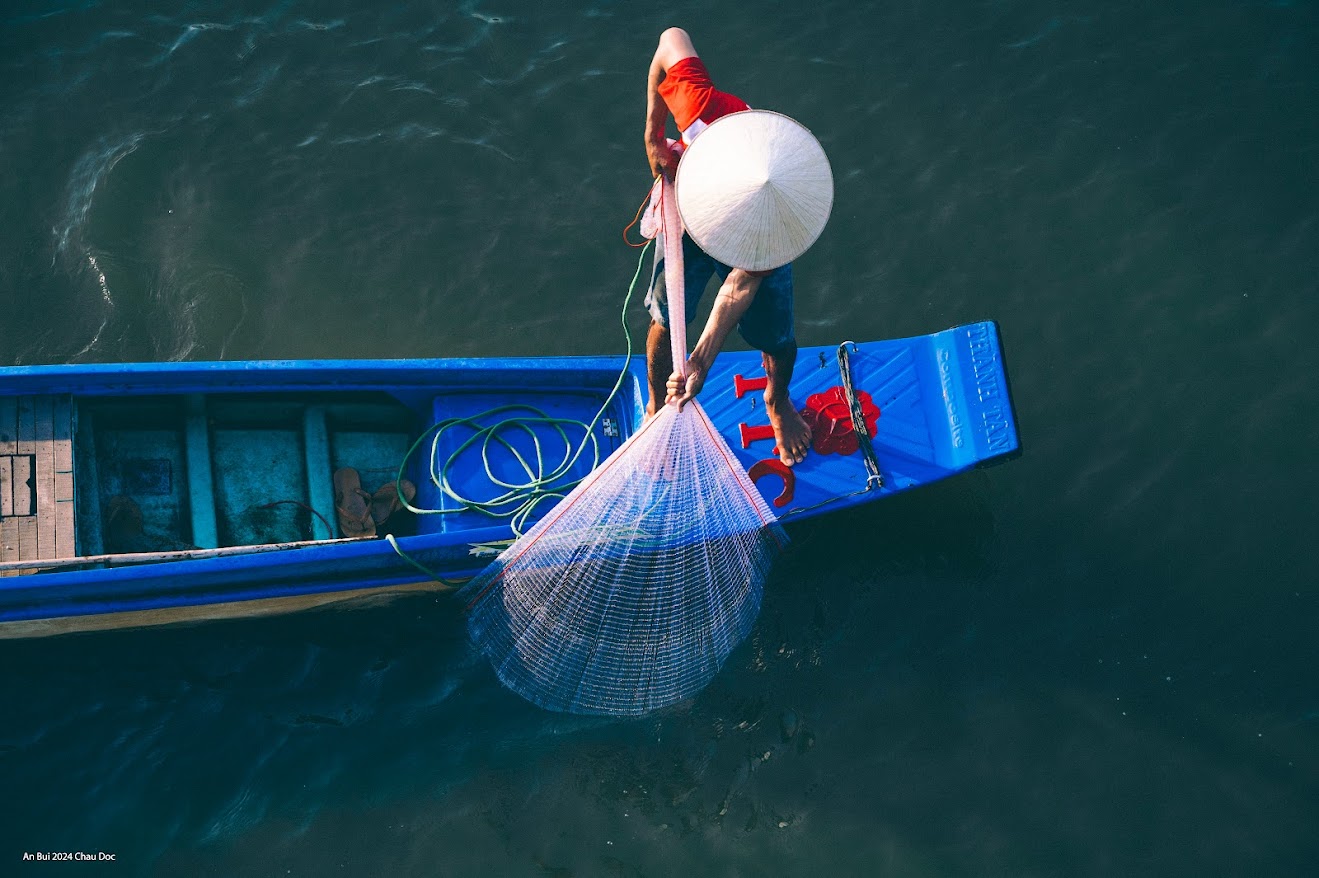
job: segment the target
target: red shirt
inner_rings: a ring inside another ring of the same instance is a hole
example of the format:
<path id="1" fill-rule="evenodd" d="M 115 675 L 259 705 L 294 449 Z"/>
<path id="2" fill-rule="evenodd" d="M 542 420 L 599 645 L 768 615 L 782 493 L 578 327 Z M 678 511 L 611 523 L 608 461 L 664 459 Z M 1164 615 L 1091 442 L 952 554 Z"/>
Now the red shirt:
<path id="1" fill-rule="evenodd" d="M 709 123 L 725 115 L 749 109 L 748 105 L 738 97 L 715 89 L 707 69 L 699 57 L 693 56 L 678 61 L 667 70 L 665 79 L 660 83 L 658 90 L 673 116 L 678 129 L 684 132 L 698 120 Z"/>

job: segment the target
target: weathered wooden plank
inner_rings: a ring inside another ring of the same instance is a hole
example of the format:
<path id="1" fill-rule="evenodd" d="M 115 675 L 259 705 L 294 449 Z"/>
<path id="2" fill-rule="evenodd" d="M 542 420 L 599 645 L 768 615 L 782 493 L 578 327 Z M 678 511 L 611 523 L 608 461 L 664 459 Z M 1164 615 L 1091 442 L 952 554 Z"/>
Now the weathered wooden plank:
<path id="1" fill-rule="evenodd" d="M 57 396 L 52 401 L 52 415 L 55 461 L 56 472 L 73 472 L 73 450 L 72 446 L 73 424 L 73 411 L 71 398 L 67 396 Z"/>
<path id="2" fill-rule="evenodd" d="M 16 425 L 17 421 L 16 406 L 16 397 L 5 396 L 0 398 L 0 453 L 16 453 L 17 434 Z"/>
<path id="3" fill-rule="evenodd" d="M 15 455 L 0 450 L 0 521 L 12 517 L 14 513 L 14 477 Z"/>
<path id="4" fill-rule="evenodd" d="M 40 558 L 36 512 L 32 507 L 32 480 L 31 462 L 35 449 L 36 415 L 32 397 L 16 397 L 16 450 L 17 454 L 15 470 L 15 528 L 18 557 L 23 560 Z"/>
<path id="5" fill-rule="evenodd" d="M 54 475 L 54 491 L 57 510 L 59 505 L 72 503 L 74 499 L 74 477 L 72 473 L 56 471 Z"/>
<path id="6" fill-rule="evenodd" d="M 56 557 L 56 531 L 55 508 L 53 399 L 50 395 L 31 397 L 33 413 L 33 481 L 36 496 L 37 538 L 37 558 Z"/>
<path id="7" fill-rule="evenodd" d="M 34 560 L 40 558 L 36 516 L 27 516 L 13 519 L 16 525 L 18 552 L 18 558 L 25 560 Z"/>
<path id="8" fill-rule="evenodd" d="M 55 557 L 62 558 L 76 556 L 76 531 L 73 453 L 73 415 L 72 400 L 68 395 L 54 398 L 52 411 L 53 429 L 53 494 L 55 506 L 55 530 L 56 536 Z"/>
<path id="9" fill-rule="evenodd" d="M 0 519 L 0 563 L 19 560 L 18 539 L 18 519 L 9 517 Z"/>
<path id="10" fill-rule="evenodd" d="M 32 493 L 32 483 L 33 457 L 28 453 L 10 456 L 11 488 L 12 494 L 11 515 L 17 518 L 34 515 L 35 511 Z"/>
<path id="11" fill-rule="evenodd" d="M 15 400 L 17 413 L 16 420 L 15 437 L 18 454 L 28 454 L 32 453 L 31 445 L 34 437 L 35 429 L 35 414 L 32 397 L 19 396 Z"/>
<path id="12" fill-rule="evenodd" d="M 16 412 L 16 400 L 12 397 L 0 397 L 0 521 L 14 515 L 13 508 L 14 489 L 12 456 L 17 453 Z"/>

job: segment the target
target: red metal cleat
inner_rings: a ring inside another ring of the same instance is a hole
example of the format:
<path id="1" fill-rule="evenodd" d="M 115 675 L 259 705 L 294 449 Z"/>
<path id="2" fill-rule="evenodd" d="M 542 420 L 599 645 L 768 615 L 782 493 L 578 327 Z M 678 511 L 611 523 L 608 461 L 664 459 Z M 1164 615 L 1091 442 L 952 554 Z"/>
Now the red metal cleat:
<path id="1" fill-rule="evenodd" d="M 773 427 L 770 425 L 750 426 L 745 423 L 740 423 L 739 428 L 743 449 L 749 448 L 750 442 L 766 439 L 774 439 Z"/>
<path id="2" fill-rule="evenodd" d="M 768 384 L 768 376 L 756 378 L 748 379 L 739 374 L 735 374 L 734 379 L 735 397 L 741 399 L 747 391 L 764 390 Z"/>

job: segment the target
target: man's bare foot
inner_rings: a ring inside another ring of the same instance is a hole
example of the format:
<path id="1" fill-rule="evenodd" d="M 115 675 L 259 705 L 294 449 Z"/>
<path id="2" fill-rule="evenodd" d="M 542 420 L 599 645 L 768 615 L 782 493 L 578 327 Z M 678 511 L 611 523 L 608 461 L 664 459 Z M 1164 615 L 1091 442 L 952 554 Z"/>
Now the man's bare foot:
<path id="1" fill-rule="evenodd" d="M 787 399 L 780 402 L 767 397 L 766 402 L 766 411 L 773 429 L 780 459 L 785 465 L 791 466 L 804 460 L 809 449 L 811 440 L 811 428 Z"/>

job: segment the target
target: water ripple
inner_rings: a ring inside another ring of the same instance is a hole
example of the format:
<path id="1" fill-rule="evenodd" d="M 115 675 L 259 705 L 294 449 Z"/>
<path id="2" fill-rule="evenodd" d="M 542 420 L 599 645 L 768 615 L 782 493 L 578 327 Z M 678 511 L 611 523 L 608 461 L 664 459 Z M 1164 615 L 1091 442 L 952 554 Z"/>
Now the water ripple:
<path id="1" fill-rule="evenodd" d="M 75 164 L 68 182 L 65 208 L 62 221 L 52 229 L 56 237 L 56 254 L 66 255 L 72 241 L 77 240 L 87 220 L 96 191 L 119 161 L 137 150 L 146 136 L 146 132 L 135 132 L 117 139 L 100 139 L 94 147 L 82 155 Z"/>
<path id="2" fill-rule="evenodd" d="M 231 31 L 235 29 L 235 25 L 230 25 L 211 22 L 189 24 L 185 26 L 182 32 L 166 50 L 163 55 L 159 56 L 150 65 L 157 66 L 168 60 L 180 49 L 205 32 L 210 30 Z"/>

